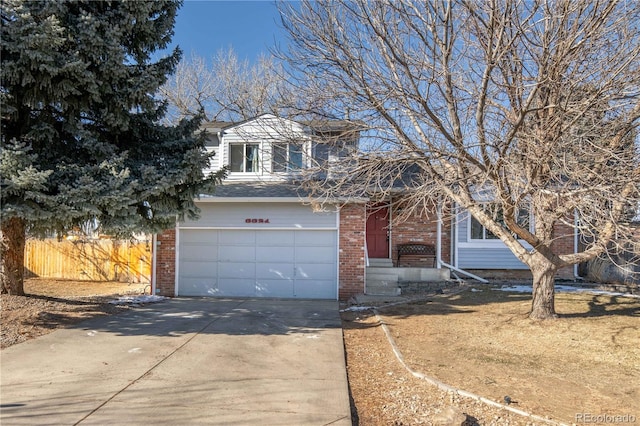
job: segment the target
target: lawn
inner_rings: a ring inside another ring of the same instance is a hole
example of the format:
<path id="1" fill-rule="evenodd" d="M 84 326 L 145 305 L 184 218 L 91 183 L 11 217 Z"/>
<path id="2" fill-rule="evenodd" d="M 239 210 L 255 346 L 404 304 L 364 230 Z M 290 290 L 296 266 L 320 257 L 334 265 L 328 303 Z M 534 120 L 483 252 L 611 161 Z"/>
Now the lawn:
<path id="1" fill-rule="evenodd" d="M 387 326 L 409 368 L 452 386 L 497 401 L 508 395 L 516 402 L 512 406 L 530 413 L 567 423 L 578 423 L 581 415 L 633 416 L 640 422 L 640 299 L 590 294 L 556 294 L 556 309 L 560 316 L 557 320 L 531 321 L 527 316 L 531 301 L 528 294 L 497 291 L 488 286 L 479 286 L 459 293 L 438 295 L 399 305 L 379 309 L 381 319 Z M 366 360 L 371 374 L 368 385 L 358 384 L 359 359 L 371 356 L 355 349 L 353 341 L 364 347 L 370 339 L 380 345 L 387 344 L 377 329 L 378 319 L 359 313 L 345 319 L 345 341 L 355 404 L 362 419 L 384 418 L 384 412 L 370 413 L 380 407 L 391 407 L 399 401 L 373 401 L 364 393 L 367 387 L 375 386 L 372 378 L 376 369 L 371 359 Z M 409 385 L 413 392 L 412 398 L 422 401 L 426 408 L 435 394 L 421 395 L 422 389 L 431 390 L 421 384 Z M 422 423 L 419 408 L 412 417 L 400 412 L 393 414 L 406 423 Z M 485 414 L 481 411 L 465 413 L 476 418 L 479 424 L 502 423 L 481 417 Z M 392 394 L 381 392 L 377 397 L 383 399 Z"/>

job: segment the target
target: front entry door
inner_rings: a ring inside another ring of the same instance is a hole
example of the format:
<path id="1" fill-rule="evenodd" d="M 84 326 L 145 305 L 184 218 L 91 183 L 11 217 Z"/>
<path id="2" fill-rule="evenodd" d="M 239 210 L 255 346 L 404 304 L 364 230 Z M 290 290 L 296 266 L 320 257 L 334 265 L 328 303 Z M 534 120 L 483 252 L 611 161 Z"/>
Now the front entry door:
<path id="1" fill-rule="evenodd" d="M 367 219 L 366 228 L 366 238 L 368 254 L 369 258 L 389 258 L 389 212 L 387 207 L 375 207 L 374 206 Z"/>

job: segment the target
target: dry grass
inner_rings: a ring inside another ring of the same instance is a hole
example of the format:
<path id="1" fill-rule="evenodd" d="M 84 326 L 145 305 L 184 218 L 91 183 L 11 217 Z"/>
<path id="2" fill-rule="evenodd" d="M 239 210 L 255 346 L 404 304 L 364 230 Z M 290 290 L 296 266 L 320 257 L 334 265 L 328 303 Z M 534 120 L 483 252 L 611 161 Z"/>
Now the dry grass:
<path id="1" fill-rule="evenodd" d="M 640 420 L 640 299 L 584 294 L 557 294 L 555 307 L 560 314 L 559 320 L 533 321 L 526 316 L 530 306 L 530 295 L 493 291 L 486 287 L 481 291 L 466 291 L 459 294 L 434 296 L 424 300 L 381 310 L 381 315 L 410 367 L 448 384 L 497 401 L 502 401 L 505 395 L 511 396 L 519 409 L 573 424 L 578 413 L 621 415 L 630 414 Z M 352 364 L 359 362 L 348 355 L 348 362 Z M 358 333 L 352 326 L 349 333 Z"/>

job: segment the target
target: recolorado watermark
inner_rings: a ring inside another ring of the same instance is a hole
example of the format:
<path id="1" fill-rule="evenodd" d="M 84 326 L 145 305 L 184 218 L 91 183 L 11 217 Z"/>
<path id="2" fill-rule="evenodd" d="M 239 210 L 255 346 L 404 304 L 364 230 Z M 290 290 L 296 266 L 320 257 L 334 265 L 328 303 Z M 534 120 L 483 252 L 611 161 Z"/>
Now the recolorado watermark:
<path id="1" fill-rule="evenodd" d="M 576 423 L 591 424 L 629 424 L 636 423 L 637 419 L 635 415 L 629 414 L 622 414 L 618 415 L 614 414 L 601 414 L 581 413 L 577 413 L 575 416 Z"/>

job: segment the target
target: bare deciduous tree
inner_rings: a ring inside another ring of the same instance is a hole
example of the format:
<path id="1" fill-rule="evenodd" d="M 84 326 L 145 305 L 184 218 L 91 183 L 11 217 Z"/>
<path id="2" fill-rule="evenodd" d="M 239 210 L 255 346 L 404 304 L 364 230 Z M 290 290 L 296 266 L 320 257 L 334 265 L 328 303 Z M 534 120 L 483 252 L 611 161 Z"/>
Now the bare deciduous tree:
<path id="1" fill-rule="evenodd" d="M 637 134 L 640 112 L 640 3 L 636 1 L 561 0 L 557 1 L 465 0 L 407 1 L 325 0 L 303 1 L 300 5 L 280 4 L 283 23 L 291 38 L 291 48 L 284 54 L 294 75 L 305 75 L 298 89 L 315 102 L 313 111 L 321 115 L 337 114 L 335 105 L 348 105 L 349 117 L 368 124 L 363 152 L 349 162 L 350 172 L 338 179 L 334 173 L 316 189 L 326 195 L 334 194 L 360 196 L 371 193 L 389 197 L 399 182 L 405 182 L 405 206 L 420 208 L 441 197 L 469 211 L 486 229 L 498 237 L 532 271 L 534 283 L 531 319 L 555 318 L 554 278 L 559 268 L 583 262 L 604 252 L 611 241 L 628 235 L 628 213 L 638 205 L 640 179 Z M 584 251 L 559 255 L 553 250 L 554 226 L 561 223 L 589 237 Z M 523 223 L 518 217 L 523 208 L 532 212 L 533 223 Z"/>
<path id="2" fill-rule="evenodd" d="M 240 61 L 234 51 L 230 49 L 219 51 L 208 64 L 206 59 L 194 54 L 188 59 L 180 62 L 175 73 L 161 89 L 160 93 L 169 103 L 169 119 L 173 122 L 185 117 L 193 117 L 203 112 L 207 121 L 238 121 L 254 117 L 267 112 L 278 113 L 287 106 L 285 102 L 292 102 L 293 98 L 284 79 L 281 67 L 271 56 L 261 56 L 256 64 L 251 64 L 248 60 Z"/>

